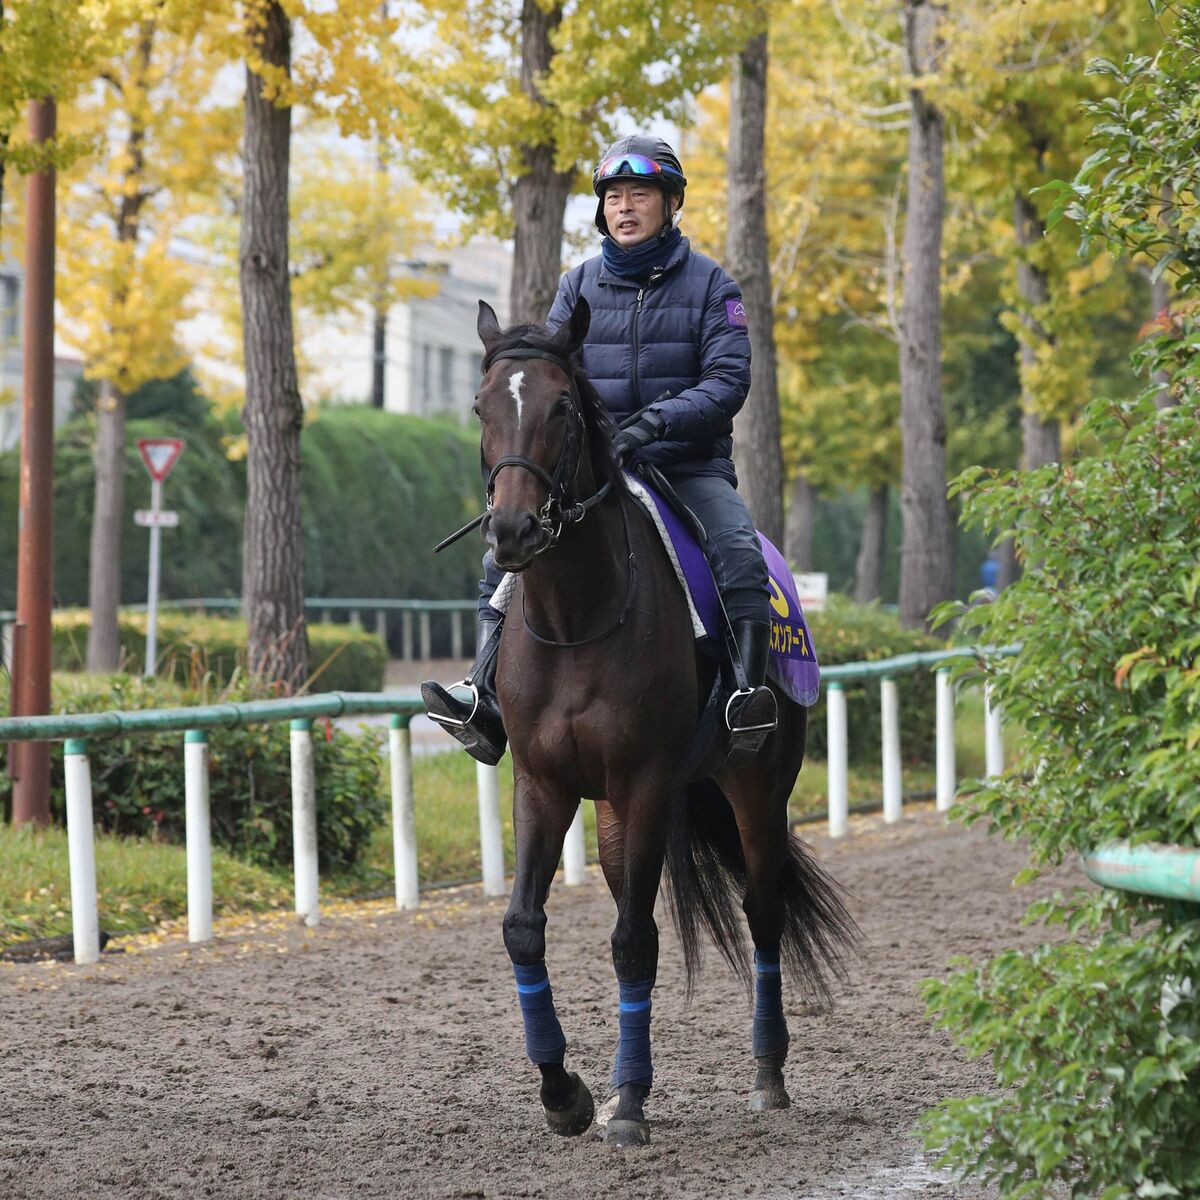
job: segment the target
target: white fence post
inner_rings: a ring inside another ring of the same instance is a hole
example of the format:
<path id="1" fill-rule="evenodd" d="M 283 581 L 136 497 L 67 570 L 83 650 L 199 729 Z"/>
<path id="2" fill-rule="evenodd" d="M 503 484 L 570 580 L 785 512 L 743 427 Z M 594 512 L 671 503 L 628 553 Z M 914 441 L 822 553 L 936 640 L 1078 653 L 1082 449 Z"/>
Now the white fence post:
<path id="1" fill-rule="evenodd" d="M 583 820 L 583 803 L 581 802 L 566 835 L 563 852 L 564 881 L 567 886 L 581 885 L 585 880 L 586 854 L 584 825 Z"/>
<path id="2" fill-rule="evenodd" d="M 827 720 L 828 821 L 830 838 L 838 838 L 846 835 L 848 824 L 848 753 L 846 697 L 840 682 L 830 682 L 826 692 Z"/>
<path id="3" fill-rule="evenodd" d="M 422 609 L 419 614 L 420 658 L 426 662 L 431 659 L 432 653 L 431 618 L 429 609 Z"/>
<path id="4" fill-rule="evenodd" d="M 402 657 L 404 661 L 409 662 L 413 660 L 413 622 L 411 609 L 404 609 L 401 614 L 402 634 Z"/>
<path id="5" fill-rule="evenodd" d="M 952 804 L 956 793 L 955 696 L 952 675 L 949 668 L 940 668 L 935 671 L 936 694 L 936 811 L 946 811 Z"/>
<path id="6" fill-rule="evenodd" d="M 883 813 L 885 823 L 893 823 L 899 821 L 902 815 L 902 780 L 901 771 L 898 687 L 894 679 L 886 677 L 881 680 L 880 692 L 881 704 Z"/>
<path id="7" fill-rule="evenodd" d="M 500 818 L 498 772 L 497 767 L 476 763 L 479 810 L 483 890 L 485 896 L 502 896 L 505 892 L 505 878 L 502 831 Z"/>
<path id="8" fill-rule="evenodd" d="M 383 609 L 377 609 L 375 615 L 376 634 L 384 643 L 386 648 L 388 631 L 387 626 L 387 610 Z"/>
<path id="9" fill-rule="evenodd" d="M 91 778 L 86 739 L 68 739 L 64 746 L 64 762 L 74 958 L 79 965 L 94 963 L 99 959 L 99 925 L 98 921 Z"/>
<path id="10" fill-rule="evenodd" d="M 410 716 L 395 714 L 391 717 L 389 738 L 396 907 L 401 910 L 417 909 L 419 902 L 419 884 L 415 829 L 415 807 L 412 776 L 412 757 Z"/>
<path id="11" fill-rule="evenodd" d="M 1001 713 L 1000 707 L 992 704 L 992 687 L 985 683 L 984 693 L 985 703 L 985 778 L 992 778 L 1002 774 L 1004 769 L 1004 752 Z"/>
<path id="12" fill-rule="evenodd" d="M 320 923 L 318 868 L 316 799 L 314 754 L 311 734 L 312 720 L 294 718 L 291 722 L 291 771 L 295 910 L 311 928 Z"/>
<path id="13" fill-rule="evenodd" d="M 454 609 L 451 614 L 451 653 L 453 658 L 458 659 L 463 658 L 463 631 L 464 623 L 462 610 Z"/>
<path id="14" fill-rule="evenodd" d="M 188 939 L 192 943 L 210 940 L 213 935 L 213 922 L 209 750 L 207 733 L 199 728 L 185 731 L 184 757 L 185 763 L 185 840 L 186 844 Z"/>

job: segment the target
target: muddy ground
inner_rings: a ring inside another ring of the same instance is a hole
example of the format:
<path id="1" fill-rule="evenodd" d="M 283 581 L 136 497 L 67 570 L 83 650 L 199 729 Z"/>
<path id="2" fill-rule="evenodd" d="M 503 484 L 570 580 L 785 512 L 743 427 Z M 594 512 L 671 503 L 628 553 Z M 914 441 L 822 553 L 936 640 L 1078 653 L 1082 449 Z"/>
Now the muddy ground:
<path id="1" fill-rule="evenodd" d="M 656 1086 L 647 1110 L 655 1125 L 649 1149 L 621 1154 L 590 1135 L 566 1142 L 547 1133 L 536 1097 L 536 1073 L 523 1057 L 520 1021 L 499 926 L 504 902 L 481 900 L 475 888 L 433 895 L 417 914 L 397 914 L 384 903 L 329 914 L 317 931 L 280 919 L 226 927 L 217 943 L 190 950 L 178 935 L 138 945 L 86 969 L 54 964 L 0 968 L 0 1196 L 13 1200 L 40 1197 L 722 1197 L 959 1197 L 972 1200 L 988 1195 L 927 1167 L 911 1125 L 939 1097 L 986 1088 L 989 1076 L 925 1023 L 915 985 L 957 952 L 980 956 L 1037 937 L 1016 924 L 1035 889 L 1011 890 L 1010 878 L 1023 864 L 1019 850 L 923 812 L 892 828 L 861 818 L 852 837 L 835 845 L 813 830 L 817 850 L 850 892 L 864 935 L 861 957 L 831 1012 L 810 1011 L 796 996 L 789 1000 L 791 1111 L 755 1117 L 744 1108 L 752 1073 L 747 996 L 713 960 L 690 1007 L 683 1003 L 681 954 L 667 935 L 655 999 Z M 601 1097 L 616 1037 L 616 995 L 607 946 L 614 909 L 593 868 L 585 885 L 551 895 L 548 961 L 573 1066 Z"/>

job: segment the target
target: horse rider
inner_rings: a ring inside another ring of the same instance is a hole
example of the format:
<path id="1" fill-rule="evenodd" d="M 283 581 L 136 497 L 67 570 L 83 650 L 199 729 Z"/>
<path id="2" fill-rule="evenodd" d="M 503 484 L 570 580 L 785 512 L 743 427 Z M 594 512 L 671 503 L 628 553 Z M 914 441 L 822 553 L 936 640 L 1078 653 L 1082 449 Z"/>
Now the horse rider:
<path id="1" fill-rule="evenodd" d="M 664 140 L 634 135 L 615 142 L 593 168 L 593 188 L 598 200 L 594 224 L 602 235 L 601 253 L 564 274 L 546 324 L 553 329 L 566 320 L 582 294 L 593 314 L 583 348 L 584 371 L 620 427 L 613 446 L 622 465 L 654 464 L 710 535 L 710 559 L 749 686 L 729 699 L 724 709 L 731 740 L 729 762 L 735 766 L 754 754 L 777 719 L 774 695 L 765 685 L 770 638 L 768 573 L 750 514 L 738 491 L 732 452 L 733 418 L 743 406 L 750 386 L 750 344 L 739 284 L 714 261 L 692 249 L 678 227 L 687 182 L 677 155 Z M 441 724 L 479 761 L 494 765 L 504 753 L 507 739 L 496 696 L 497 630 L 504 616 L 488 604 L 502 576 L 487 552 L 478 608 L 477 659 L 464 682 L 476 695 L 465 702 L 431 680 L 421 686 L 430 717 Z"/>

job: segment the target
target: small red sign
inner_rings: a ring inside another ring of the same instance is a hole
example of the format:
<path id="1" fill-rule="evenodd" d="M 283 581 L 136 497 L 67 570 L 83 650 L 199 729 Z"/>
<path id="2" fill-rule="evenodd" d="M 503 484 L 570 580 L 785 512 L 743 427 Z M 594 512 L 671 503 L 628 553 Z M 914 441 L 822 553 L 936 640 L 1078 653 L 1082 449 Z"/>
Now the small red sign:
<path id="1" fill-rule="evenodd" d="M 152 479 L 161 483 L 171 471 L 183 450 L 186 443 L 181 439 L 163 438 L 139 438 L 136 442 L 137 448 Z"/>

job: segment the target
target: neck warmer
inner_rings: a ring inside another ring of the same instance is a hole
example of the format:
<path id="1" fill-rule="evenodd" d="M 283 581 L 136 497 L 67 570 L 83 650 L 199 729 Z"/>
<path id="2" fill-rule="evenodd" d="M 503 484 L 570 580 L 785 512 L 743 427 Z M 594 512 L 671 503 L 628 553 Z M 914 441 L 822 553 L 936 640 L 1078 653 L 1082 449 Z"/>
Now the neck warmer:
<path id="1" fill-rule="evenodd" d="M 674 226 L 654 238 L 628 249 L 623 248 L 608 235 L 602 241 L 602 256 L 605 267 L 613 274 L 624 279 L 643 281 L 648 278 L 654 268 L 665 266 L 682 240 L 681 230 Z"/>

